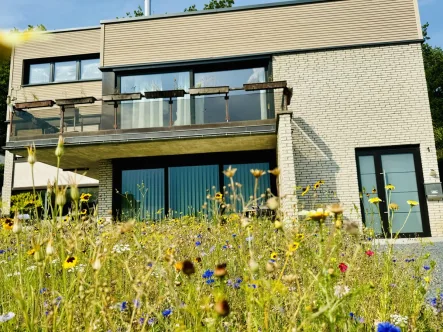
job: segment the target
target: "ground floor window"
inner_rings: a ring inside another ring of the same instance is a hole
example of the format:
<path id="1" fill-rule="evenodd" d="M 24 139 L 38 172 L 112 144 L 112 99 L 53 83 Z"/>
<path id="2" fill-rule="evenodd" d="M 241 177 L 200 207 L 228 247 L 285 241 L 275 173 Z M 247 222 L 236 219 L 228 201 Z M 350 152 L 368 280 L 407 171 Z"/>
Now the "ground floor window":
<path id="1" fill-rule="evenodd" d="M 114 161 L 115 179 L 117 190 L 114 199 L 114 209 L 122 219 L 129 218 L 159 220 L 167 214 L 174 217 L 179 217 L 185 215 L 196 215 L 209 212 L 202 208 L 205 203 L 210 204 L 207 195 L 213 195 L 218 192 L 229 195 L 229 180 L 222 172 L 230 166 L 237 169 L 234 179 L 239 185 L 245 203 L 254 195 L 255 185 L 255 179 L 251 173 L 251 169 L 259 169 L 267 172 L 260 178 L 256 189 L 258 195 L 265 194 L 270 190 L 275 193 L 275 182 L 267 171 L 275 167 L 275 151 L 248 151 L 239 153 L 223 153 L 199 155 L 170 156 L 164 157 L 131 159 Z M 242 209 L 242 203 L 237 203 L 237 210 Z M 265 204 L 265 198 L 261 198 L 259 204 Z"/>
<path id="2" fill-rule="evenodd" d="M 375 233 L 379 235 L 390 235 L 390 229 L 394 235 L 399 232 L 401 236 L 431 236 L 424 190 L 424 182 L 419 149 L 418 145 L 414 147 L 399 147 L 358 149 L 356 153 L 360 189 L 362 200 L 361 204 L 365 225 L 374 229 Z M 370 200 L 377 197 L 382 200 L 377 204 L 372 204 Z M 420 203 L 411 209 L 408 200 Z M 389 186 L 393 185 L 395 189 Z"/>

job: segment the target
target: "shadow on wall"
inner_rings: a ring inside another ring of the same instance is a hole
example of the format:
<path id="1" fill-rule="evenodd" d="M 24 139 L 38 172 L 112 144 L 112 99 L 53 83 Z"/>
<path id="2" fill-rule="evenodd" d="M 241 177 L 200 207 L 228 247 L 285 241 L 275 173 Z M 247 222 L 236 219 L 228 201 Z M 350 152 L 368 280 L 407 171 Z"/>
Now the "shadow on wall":
<path id="1" fill-rule="evenodd" d="M 320 180 L 324 180 L 325 184 L 318 189 L 319 198 L 316 203 L 332 203 L 340 201 L 336 194 L 337 190 L 336 175 L 338 173 L 339 167 L 332 158 L 332 152 L 324 142 L 315 132 L 310 125 L 306 123 L 303 119 L 294 117 L 292 121 L 292 132 L 294 151 L 295 174 L 297 181 L 297 186 L 304 188 L 310 185 L 311 189 L 305 197 L 300 197 L 299 200 L 302 209 L 311 209 L 315 208 L 312 204 L 313 185 Z M 309 200 L 310 206 L 305 205 Z M 311 196 L 311 199 L 306 198 Z"/>

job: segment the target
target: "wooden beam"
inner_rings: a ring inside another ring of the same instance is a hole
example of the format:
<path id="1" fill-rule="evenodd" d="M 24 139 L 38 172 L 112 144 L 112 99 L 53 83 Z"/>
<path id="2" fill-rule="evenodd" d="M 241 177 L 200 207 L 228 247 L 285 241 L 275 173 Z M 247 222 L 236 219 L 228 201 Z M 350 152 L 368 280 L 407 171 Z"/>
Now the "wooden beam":
<path id="1" fill-rule="evenodd" d="M 163 98 L 167 98 L 184 97 L 185 93 L 185 91 L 183 90 L 166 90 L 164 91 L 154 91 L 146 92 L 144 93 L 145 97 L 146 98 L 150 99 Z"/>
<path id="2" fill-rule="evenodd" d="M 116 94 L 106 95 L 102 97 L 103 102 L 107 102 L 124 101 L 135 100 L 139 100 L 142 98 L 142 94 L 140 93 L 126 93 L 122 94 Z"/>
<path id="3" fill-rule="evenodd" d="M 63 106 L 79 104 L 91 104 L 95 102 L 97 98 L 93 97 L 82 97 L 80 98 L 76 98 L 62 99 L 58 99 L 54 102 L 59 106 Z"/>
<path id="4" fill-rule="evenodd" d="M 225 94 L 229 92 L 229 86 L 221 86 L 217 87 L 212 87 L 194 88 L 190 88 L 189 90 L 189 94 L 192 95 L 200 95 L 219 94 Z"/>
<path id="5" fill-rule="evenodd" d="M 244 84 L 243 87 L 245 91 L 251 91 L 271 89 L 279 89 L 286 88 L 287 86 L 287 82 L 285 81 L 276 81 L 274 82 L 254 83 L 248 84 Z"/>
<path id="6" fill-rule="evenodd" d="M 51 107 L 54 105 L 54 101 L 52 100 L 44 100 L 40 101 L 26 102 L 21 103 L 17 103 L 13 106 L 17 109 L 29 109 L 34 108 Z"/>

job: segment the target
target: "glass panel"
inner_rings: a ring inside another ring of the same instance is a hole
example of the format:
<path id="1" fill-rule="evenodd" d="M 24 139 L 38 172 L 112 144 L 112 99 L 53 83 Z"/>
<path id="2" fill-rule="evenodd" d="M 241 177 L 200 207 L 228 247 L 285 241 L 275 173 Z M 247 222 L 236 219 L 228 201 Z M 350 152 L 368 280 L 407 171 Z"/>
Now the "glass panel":
<path id="1" fill-rule="evenodd" d="M 30 65 L 29 72 L 29 84 L 48 83 L 50 82 L 50 66 L 49 62 L 44 64 L 36 64 Z"/>
<path id="2" fill-rule="evenodd" d="M 88 60 L 81 60 L 81 78 L 82 80 L 93 79 L 100 79 L 102 76 L 102 74 L 100 70 L 99 71 L 100 59 L 90 59 Z"/>
<path id="3" fill-rule="evenodd" d="M 389 202 L 399 204 L 399 210 L 394 215 L 393 228 L 393 232 L 397 232 L 402 226 L 410 208 L 406 200 L 412 200 L 419 201 L 415 168 L 413 154 L 408 153 L 406 154 L 398 154 L 382 155 L 381 158 L 383 170 L 385 174 L 385 183 L 394 185 L 396 188 L 390 194 L 388 191 Z M 420 206 L 414 207 L 406 225 L 401 232 L 405 233 L 423 232 L 420 210 Z"/>
<path id="4" fill-rule="evenodd" d="M 73 108 L 66 108 L 64 116 L 64 132 L 79 132 L 98 131 L 100 127 L 101 117 L 101 110 L 99 106 L 83 106 L 85 107 Z"/>
<path id="5" fill-rule="evenodd" d="M 272 94 L 265 91 L 254 92 L 238 91 L 229 91 L 229 120 L 233 121 L 254 120 L 265 119 L 273 117 L 270 105 L 268 105 L 268 100 L 272 100 Z M 257 83 L 266 82 L 265 69 L 263 68 L 256 68 L 233 70 L 198 73 L 195 74 L 195 87 L 228 86 L 232 88 L 236 87 L 240 88 L 246 83 Z M 225 101 L 224 96 L 199 96 L 195 98 L 195 123 L 200 124 L 204 123 L 225 122 L 226 120 Z"/>
<path id="6" fill-rule="evenodd" d="M 122 211 L 123 217 L 130 218 L 159 220 L 164 214 L 164 197 L 165 193 L 164 182 L 164 168 L 158 169 L 126 170 L 122 172 L 122 199 Z"/>
<path id="7" fill-rule="evenodd" d="M 137 128 L 159 127 L 170 126 L 170 110 L 169 99 L 144 99 L 137 101 L 123 102 L 121 106 L 120 120 L 122 129 Z M 160 91 L 180 89 L 188 91 L 190 83 L 190 76 L 189 72 L 123 76 L 121 78 L 121 93 L 156 91 Z M 183 125 L 191 125 L 190 96 L 185 94 L 185 97 L 173 98 L 172 111 L 172 125 L 176 126 Z"/>
<path id="8" fill-rule="evenodd" d="M 360 174 L 375 174 L 375 170 L 374 157 L 372 156 L 360 156 L 359 158 L 359 162 Z"/>
<path id="9" fill-rule="evenodd" d="M 76 61 L 68 61 L 64 62 L 59 62 L 55 63 L 54 81 L 56 82 L 65 81 L 73 81 L 77 79 L 76 72 Z"/>
<path id="10" fill-rule="evenodd" d="M 40 135 L 51 134 L 55 134 L 60 132 L 60 114 L 59 110 L 55 109 L 42 109 L 40 110 L 26 111 L 22 111 L 16 110 L 12 119 L 12 135 L 15 137 L 26 137 Z"/>
<path id="11" fill-rule="evenodd" d="M 250 163 L 248 164 L 231 164 L 232 168 L 236 168 L 237 170 L 234 177 L 234 181 L 241 185 L 240 191 L 242 198 L 242 202 L 237 203 L 237 208 L 239 211 L 243 211 L 243 206 L 248 205 L 248 209 L 253 205 L 251 204 L 258 205 L 250 200 L 254 197 L 255 178 L 251 173 L 251 169 L 257 169 L 266 171 L 266 174 L 259 178 L 259 184 L 257 190 L 257 197 L 261 197 L 261 194 L 266 194 L 268 187 L 270 190 L 270 175 L 267 171 L 269 170 L 269 163 Z M 225 175 L 224 180 L 224 184 L 226 187 L 227 192 L 226 195 L 231 195 L 231 190 L 229 189 L 230 181 Z M 266 199 L 259 198 L 257 204 L 261 205 L 265 203 Z M 225 170 L 231 165 L 224 165 L 223 168 Z"/>
<path id="12" fill-rule="evenodd" d="M 206 197 L 210 191 L 212 195 L 213 193 L 212 187 L 215 186 L 215 191 L 219 191 L 219 169 L 218 165 L 206 165 L 204 166 L 195 166 L 169 167 L 169 204 L 174 216 L 187 215 L 195 215 L 202 210 L 202 206 L 208 201 Z"/>

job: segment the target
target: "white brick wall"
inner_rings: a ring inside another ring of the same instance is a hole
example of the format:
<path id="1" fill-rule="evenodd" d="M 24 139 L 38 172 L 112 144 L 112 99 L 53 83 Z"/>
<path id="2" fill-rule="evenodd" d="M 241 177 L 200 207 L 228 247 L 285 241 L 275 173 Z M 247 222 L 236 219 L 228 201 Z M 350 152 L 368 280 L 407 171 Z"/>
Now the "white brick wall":
<path id="1" fill-rule="evenodd" d="M 13 183 L 14 158 L 14 155 L 8 151 L 5 152 L 4 176 L 4 181 L 2 189 L 2 214 L 7 216 L 10 212 L 10 202 Z"/>
<path id="2" fill-rule="evenodd" d="M 113 169 L 111 160 L 101 160 L 99 163 L 99 204 L 98 211 L 99 217 L 110 217 L 112 209 L 113 182 Z"/>
<path id="3" fill-rule="evenodd" d="M 349 210 L 354 203 L 359 207 L 359 194 L 355 152 L 355 148 L 413 144 L 419 144 L 425 182 L 436 182 L 430 175 L 430 169 L 438 170 L 432 125 L 420 44 L 401 45 L 350 49 L 277 56 L 273 57 L 273 77 L 275 81 L 287 80 L 289 86 L 294 88 L 294 93 L 289 110 L 293 112 L 293 141 L 296 185 L 304 186 L 315 182 L 320 179 L 326 180 L 326 190 L 336 193 L 337 197 Z M 432 236 L 443 236 L 443 202 L 427 202 L 429 211 Z"/>

